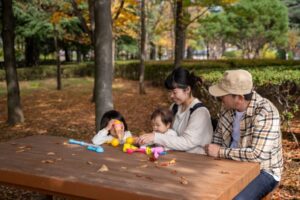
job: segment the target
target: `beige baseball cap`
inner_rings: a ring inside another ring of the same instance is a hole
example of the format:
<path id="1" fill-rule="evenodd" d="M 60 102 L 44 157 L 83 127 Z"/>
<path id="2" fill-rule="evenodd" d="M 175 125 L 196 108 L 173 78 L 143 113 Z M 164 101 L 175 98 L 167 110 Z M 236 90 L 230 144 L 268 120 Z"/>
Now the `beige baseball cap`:
<path id="1" fill-rule="evenodd" d="M 252 76 L 248 71 L 238 69 L 240 70 L 231 70 L 225 71 L 222 78 L 217 84 L 210 87 L 209 88 L 209 93 L 214 96 L 218 97 L 228 95 L 228 94 L 243 95 L 251 93 L 253 87 Z"/>

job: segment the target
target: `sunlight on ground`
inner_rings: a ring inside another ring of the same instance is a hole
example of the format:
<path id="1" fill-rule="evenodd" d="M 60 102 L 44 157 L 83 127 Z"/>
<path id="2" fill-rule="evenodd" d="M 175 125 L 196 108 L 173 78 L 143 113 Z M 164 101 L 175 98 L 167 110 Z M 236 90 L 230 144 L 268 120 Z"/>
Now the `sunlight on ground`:
<path id="1" fill-rule="evenodd" d="M 53 79 L 36 80 L 28 81 L 19 81 L 20 88 L 22 96 L 24 94 L 28 94 L 33 91 L 40 90 L 38 89 L 49 90 L 56 90 L 57 83 L 55 78 L 51 78 Z M 85 77 L 83 78 L 72 78 L 62 79 L 62 89 L 75 88 L 73 87 L 80 88 L 84 87 L 87 88 L 91 88 L 93 87 L 94 79 L 89 77 Z M 113 90 L 122 90 L 126 88 L 125 84 L 120 81 L 120 79 L 115 79 L 112 86 Z M 4 81 L 0 82 L 0 97 L 2 96 L 6 96 L 7 92 L 6 87 L 6 83 L 7 82 Z"/>

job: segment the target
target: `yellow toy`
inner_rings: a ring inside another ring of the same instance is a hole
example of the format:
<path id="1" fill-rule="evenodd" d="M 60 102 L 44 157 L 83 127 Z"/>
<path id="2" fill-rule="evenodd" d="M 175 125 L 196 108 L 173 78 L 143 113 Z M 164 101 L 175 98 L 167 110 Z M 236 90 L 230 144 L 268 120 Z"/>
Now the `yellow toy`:
<path id="1" fill-rule="evenodd" d="M 139 148 L 131 144 L 127 143 L 126 142 L 123 146 L 123 152 L 125 152 L 125 153 L 129 151 L 127 150 L 136 150 Z"/>
<path id="2" fill-rule="evenodd" d="M 117 147 L 120 143 L 118 139 L 114 138 L 114 140 L 113 138 L 111 142 L 110 142 L 113 147 Z"/>
<path id="3" fill-rule="evenodd" d="M 128 137 L 126 140 L 126 143 L 129 144 L 133 144 L 135 141 L 136 140 L 132 137 Z"/>

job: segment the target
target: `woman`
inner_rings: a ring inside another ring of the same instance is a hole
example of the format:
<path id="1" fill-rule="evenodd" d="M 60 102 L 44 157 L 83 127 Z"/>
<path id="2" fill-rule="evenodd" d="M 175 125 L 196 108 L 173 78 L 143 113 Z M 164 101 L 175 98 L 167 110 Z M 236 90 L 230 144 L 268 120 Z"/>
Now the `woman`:
<path id="1" fill-rule="evenodd" d="M 142 135 L 138 140 L 139 144 L 144 144 L 153 142 L 156 144 L 161 145 L 174 150 L 186 151 L 192 153 L 205 154 L 204 147 L 207 144 L 211 143 L 213 131 L 210 114 L 207 108 L 201 105 L 201 101 L 193 96 L 192 91 L 197 84 L 201 84 L 201 79 L 193 74 L 190 74 L 188 70 L 181 68 L 177 68 L 165 79 L 165 86 L 169 91 L 170 97 L 174 103 L 171 107 L 175 115 L 173 124 L 172 125 L 172 129 L 177 132 L 177 136 L 166 135 L 154 132 L 152 133 Z"/>

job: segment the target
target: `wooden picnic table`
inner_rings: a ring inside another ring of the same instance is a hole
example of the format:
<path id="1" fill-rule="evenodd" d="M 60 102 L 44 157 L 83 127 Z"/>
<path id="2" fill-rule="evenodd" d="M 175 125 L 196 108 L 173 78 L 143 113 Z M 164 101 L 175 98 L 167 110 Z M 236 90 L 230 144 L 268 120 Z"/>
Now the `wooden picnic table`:
<path id="1" fill-rule="evenodd" d="M 82 199 L 123 199 L 121 200 L 146 199 L 231 199 L 238 193 L 255 177 L 259 174 L 260 169 L 257 163 L 238 162 L 229 160 L 216 159 L 206 156 L 181 152 L 170 151 L 167 155 L 160 156 L 157 162 L 153 162 L 149 161 L 147 156 L 141 153 L 135 153 L 130 155 L 122 152 L 121 147 L 112 147 L 107 145 L 103 145 L 105 153 L 98 153 L 87 150 L 81 146 L 68 144 L 68 138 L 49 136 L 31 136 L 2 143 L 0 143 L 0 183 L 5 184 L 19 186 L 50 194 L 64 195 L 70 197 L 76 197 Z M 99 171 L 102 165 L 107 165 L 108 171 Z"/>

